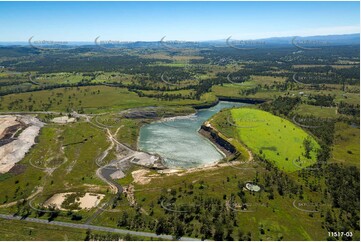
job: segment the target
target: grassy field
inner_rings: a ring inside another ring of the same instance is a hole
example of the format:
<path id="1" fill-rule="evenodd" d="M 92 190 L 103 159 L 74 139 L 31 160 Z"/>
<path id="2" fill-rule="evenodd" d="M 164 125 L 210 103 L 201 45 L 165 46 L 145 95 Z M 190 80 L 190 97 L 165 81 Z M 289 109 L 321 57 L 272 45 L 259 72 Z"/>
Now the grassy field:
<path id="1" fill-rule="evenodd" d="M 190 95 L 194 95 L 196 91 L 192 90 L 187 89 L 187 90 L 168 91 L 157 91 L 151 90 L 143 91 L 143 93 L 147 95 L 151 94 L 155 95 L 153 94 L 160 94 L 177 95 L 181 95 L 185 97 Z"/>
<path id="2" fill-rule="evenodd" d="M 59 72 L 61 73 L 56 73 L 40 74 L 36 76 L 32 77 L 32 81 L 33 80 L 41 84 L 46 84 L 65 83 L 77 83 L 83 80 L 90 80 L 90 78 L 85 76 L 84 77 L 82 73 L 63 73 Z"/>
<path id="3" fill-rule="evenodd" d="M 335 103 L 345 102 L 351 104 L 359 104 L 359 93 L 355 91 L 346 93 L 340 89 L 320 90 L 311 89 L 305 88 L 299 88 L 294 90 L 280 91 L 272 89 L 269 90 L 265 89 L 260 89 L 256 94 L 243 95 L 242 91 L 253 88 L 260 84 L 266 80 L 268 80 L 268 84 L 271 85 L 272 81 L 271 77 L 265 78 L 257 79 L 257 81 L 248 81 L 241 84 L 234 84 L 228 83 L 221 85 L 216 85 L 212 87 L 212 92 L 217 96 L 239 98 L 256 98 L 260 99 L 269 100 L 276 98 L 279 96 L 300 97 L 302 100 L 307 101 L 309 95 L 330 95 L 335 97 L 334 99 Z M 358 89 L 358 87 L 352 86 L 352 89 Z M 280 79 L 276 79 L 280 81 Z M 300 93 L 304 93 L 301 95 Z"/>
<path id="4" fill-rule="evenodd" d="M 0 219 L 0 240 L 6 241 L 27 240 L 31 241 L 62 240 L 84 240 L 86 236 L 86 230 L 70 228 L 62 227 L 51 225 L 40 224 L 22 221 L 16 221 Z M 16 230 L 13 228 L 16 227 Z"/>
<path id="5" fill-rule="evenodd" d="M 338 115 L 336 111 L 336 107 L 324 107 L 309 105 L 305 104 L 302 104 L 298 105 L 295 111 L 296 114 L 301 115 L 313 115 L 319 118 L 336 118 L 340 116 L 341 115 Z"/>
<path id="6" fill-rule="evenodd" d="M 7 95 L 0 98 L 1 103 L 0 110 L 5 111 L 53 111 L 68 112 L 72 110 L 83 111 L 89 113 L 95 113 L 99 112 L 120 110 L 137 107 L 154 106 L 163 106 L 194 105 L 208 103 L 212 102 L 216 100 L 214 94 L 210 93 L 205 93 L 201 98 L 201 100 L 183 99 L 177 99 L 170 101 L 162 100 L 158 100 L 155 98 L 139 97 L 136 93 L 131 92 L 124 88 L 119 88 L 104 86 L 92 86 L 90 87 L 81 87 L 63 88 L 25 93 Z"/>
<path id="7" fill-rule="evenodd" d="M 332 154 L 334 162 L 338 162 L 359 167 L 360 165 L 360 149 L 359 145 L 360 139 L 360 131 L 358 128 L 348 125 L 344 123 L 336 123 L 335 142 L 333 147 Z"/>
<path id="8" fill-rule="evenodd" d="M 231 125 L 236 126 L 241 140 L 244 144 L 252 150 L 252 152 L 272 162 L 279 168 L 285 171 L 290 172 L 298 170 L 302 167 L 308 166 L 316 162 L 317 150 L 320 148 L 316 141 L 307 133 L 289 121 L 260 110 L 245 108 L 231 109 Z M 304 141 L 309 139 L 312 149 L 307 156 L 306 154 Z"/>
<path id="9" fill-rule="evenodd" d="M 82 241 L 86 240 L 87 236 L 87 230 L 83 229 L 79 229 L 66 227 L 62 227 L 54 225 L 39 224 L 25 221 L 21 221 L 9 220 L 0 219 L 0 241 L 19 241 L 23 240 L 32 241 Z M 105 232 L 90 231 L 90 237 L 95 236 L 99 238 L 103 238 L 107 240 L 111 240 L 115 238 L 127 241 L 138 240 L 151 240 L 151 238 L 147 237 L 113 233 Z M 13 228 L 16 227 L 16 230 Z"/>
<path id="10" fill-rule="evenodd" d="M 281 95 L 285 94 L 279 91 L 271 90 L 266 91 L 268 92 L 258 92 L 255 94 L 246 96 L 241 94 L 241 91 L 245 90 L 250 89 L 257 86 L 255 83 L 251 82 L 246 82 L 243 84 L 230 84 L 216 85 L 212 87 L 212 92 L 217 96 L 221 96 L 237 98 L 258 98 L 270 100 L 280 95 Z"/>
<path id="11" fill-rule="evenodd" d="M 33 80 L 40 84 L 44 84 L 48 85 L 55 84 L 73 84 L 83 82 L 103 83 L 106 82 L 115 82 L 130 83 L 131 81 L 136 79 L 135 76 L 127 74 L 116 72 L 104 72 L 98 71 L 100 72 L 84 73 L 73 72 L 75 73 L 66 72 L 52 73 L 33 74 L 32 79 Z M 26 79 L 28 82 L 28 78 L 26 75 Z"/>
<path id="12" fill-rule="evenodd" d="M 248 82 L 253 83 L 256 85 L 263 85 L 261 86 L 268 84 L 266 85 L 271 85 L 277 83 L 284 83 L 286 80 L 286 78 L 282 77 L 264 76 L 251 76 L 250 81 Z"/>
<path id="13" fill-rule="evenodd" d="M 148 54 L 144 55 L 145 54 L 139 55 L 140 58 L 149 59 L 158 59 L 167 60 L 178 61 L 182 61 L 197 60 L 202 59 L 204 58 L 196 55 L 169 55 L 168 51 L 163 53 L 159 52 L 157 53 Z"/>

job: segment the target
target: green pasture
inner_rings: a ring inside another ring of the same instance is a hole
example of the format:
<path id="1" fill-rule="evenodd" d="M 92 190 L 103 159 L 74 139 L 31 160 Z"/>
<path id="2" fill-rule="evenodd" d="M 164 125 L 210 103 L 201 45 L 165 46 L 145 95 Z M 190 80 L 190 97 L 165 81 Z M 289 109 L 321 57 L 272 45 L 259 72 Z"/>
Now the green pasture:
<path id="1" fill-rule="evenodd" d="M 279 168 L 288 172 L 292 172 L 313 164 L 316 162 L 317 155 L 317 151 L 320 147 L 313 137 L 289 121 L 273 115 L 267 112 L 255 109 L 247 108 L 240 108 L 236 109 L 232 109 L 230 119 L 231 125 L 237 126 L 238 135 L 243 143 L 252 150 L 252 152 L 274 163 Z M 310 142 L 311 150 L 308 156 L 306 154 L 304 142 L 307 138 Z"/>

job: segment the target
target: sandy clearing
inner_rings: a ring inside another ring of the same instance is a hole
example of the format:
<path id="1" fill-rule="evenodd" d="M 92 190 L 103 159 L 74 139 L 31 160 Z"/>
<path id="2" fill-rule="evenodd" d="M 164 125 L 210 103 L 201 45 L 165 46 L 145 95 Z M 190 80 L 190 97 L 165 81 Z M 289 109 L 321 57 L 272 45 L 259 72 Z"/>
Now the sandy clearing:
<path id="1" fill-rule="evenodd" d="M 131 173 L 134 181 L 135 183 L 140 184 L 142 185 L 147 184 L 154 178 L 159 177 L 159 175 L 155 174 L 147 176 L 148 173 L 150 173 L 150 171 L 145 169 L 140 169 L 135 171 L 134 171 Z"/>
<path id="2" fill-rule="evenodd" d="M 22 122 L 29 126 L 19 135 L 17 139 L 7 144 L 0 147 L 0 173 L 5 173 L 9 171 L 16 163 L 23 159 L 25 155 L 28 151 L 35 143 L 35 139 L 38 135 L 41 128 L 44 124 L 36 118 L 32 116 L 17 116 Z"/>
<path id="3" fill-rule="evenodd" d="M 235 161 L 231 163 L 221 163 L 209 164 L 199 167 L 192 168 L 186 169 L 168 169 L 160 170 L 157 172 L 161 174 L 172 175 L 183 176 L 190 173 L 197 172 L 206 171 L 215 170 L 221 167 L 235 166 L 236 165 L 240 164 L 240 162 L 239 161 Z"/>
<path id="4" fill-rule="evenodd" d="M 172 174 L 184 172 L 186 170 L 180 169 L 166 169 L 162 170 L 159 170 L 158 173 L 163 174 Z"/>
<path id="5" fill-rule="evenodd" d="M 55 208 L 60 209 L 61 209 L 61 205 L 64 201 L 66 197 L 66 195 L 69 195 L 73 193 L 57 193 L 59 194 L 55 194 L 45 202 L 44 203 L 43 205 L 46 207 L 55 206 Z"/>
<path id="6" fill-rule="evenodd" d="M 82 209 L 90 209 L 97 206 L 97 204 L 106 196 L 103 194 L 85 193 L 84 197 L 79 197 L 79 201 L 77 198 L 76 202 L 80 203 L 79 207 Z M 70 195 L 75 193 L 73 192 L 69 192 L 67 193 L 61 193 L 55 194 L 45 202 L 44 201 L 44 205 L 45 207 L 56 206 L 54 207 L 60 210 L 66 210 L 61 207 L 62 204 L 65 200 L 67 195 Z"/>
<path id="7" fill-rule="evenodd" d="M 63 124 L 75 122 L 75 118 L 71 117 L 70 118 L 67 116 L 60 116 L 62 117 L 57 117 L 52 119 L 51 121 L 55 123 Z"/>
<path id="8" fill-rule="evenodd" d="M 97 206 L 97 204 L 106 196 L 103 194 L 98 194 L 90 193 L 86 193 L 85 196 L 80 198 L 78 202 L 80 203 L 81 210 L 82 209 L 89 209 Z"/>

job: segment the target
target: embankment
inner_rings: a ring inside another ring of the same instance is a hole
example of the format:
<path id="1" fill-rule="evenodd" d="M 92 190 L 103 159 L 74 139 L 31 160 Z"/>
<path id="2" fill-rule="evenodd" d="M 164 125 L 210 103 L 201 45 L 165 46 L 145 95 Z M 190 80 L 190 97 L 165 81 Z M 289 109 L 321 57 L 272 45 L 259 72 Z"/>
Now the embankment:
<path id="1" fill-rule="evenodd" d="M 199 130 L 199 133 L 206 137 L 228 156 L 232 155 L 237 153 L 237 149 L 225 139 L 219 135 L 218 131 L 214 130 L 211 126 L 206 126 L 208 125 L 203 124 Z"/>
<path id="2" fill-rule="evenodd" d="M 210 108 L 217 105 L 220 101 L 239 102 L 250 104 L 260 104 L 268 101 L 264 99 L 254 98 L 241 98 L 233 97 L 217 96 L 217 100 L 213 102 L 209 103 L 202 104 L 196 105 L 191 106 L 196 109 L 201 109 Z"/>
<path id="3" fill-rule="evenodd" d="M 217 99 L 216 101 L 209 103 L 202 104 L 196 105 L 191 106 L 195 109 L 203 109 L 210 108 L 216 106 L 219 102 L 221 100 Z"/>
<path id="4" fill-rule="evenodd" d="M 229 101 L 246 103 L 251 104 L 258 104 L 263 103 L 268 101 L 264 99 L 254 98 L 242 98 L 232 97 L 228 97 L 218 96 L 218 100 L 221 101 Z"/>

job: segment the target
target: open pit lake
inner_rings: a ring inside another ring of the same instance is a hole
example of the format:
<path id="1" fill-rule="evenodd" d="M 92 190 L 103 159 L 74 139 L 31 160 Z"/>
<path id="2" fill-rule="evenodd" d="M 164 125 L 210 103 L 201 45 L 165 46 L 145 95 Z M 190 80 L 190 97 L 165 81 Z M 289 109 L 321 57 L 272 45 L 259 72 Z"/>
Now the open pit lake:
<path id="1" fill-rule="evenodd" d="M 164 160 L 164 164 L 170 168 L 192 168 L 215 163 L 225 156 L 209 140 L 198 133 L 198 131 L 204 122 L 224 108 L 238 107 L 248 105 L 244 103 L 234 102 L 220 101 L 217 105 L 210 108 L 198 110 L 196 114 L 185 116 L 180 116 L 172 118 L 168 118 L 149 124 L 143 126 L 140 131 L 140 136 L 138 142 L 138 148 L 143 151 L 151 153 L 158 153 Z"/>

